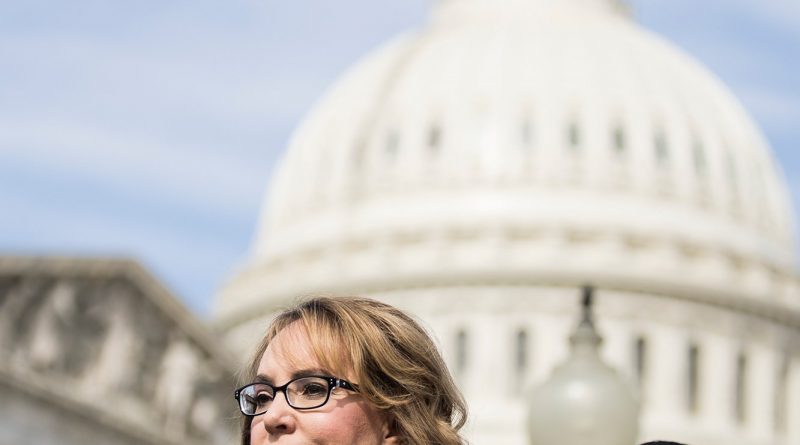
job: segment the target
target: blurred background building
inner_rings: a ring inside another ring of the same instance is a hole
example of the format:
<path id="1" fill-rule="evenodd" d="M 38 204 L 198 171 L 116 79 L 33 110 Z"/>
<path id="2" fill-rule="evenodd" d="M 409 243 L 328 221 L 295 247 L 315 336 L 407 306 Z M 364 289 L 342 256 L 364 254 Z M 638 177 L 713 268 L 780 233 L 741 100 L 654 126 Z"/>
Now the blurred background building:
<path id="1" fill-rule="evenodd" d="M 1 257 L 0 265 L 0 445 L 118 445 L 229 444 L 233 425 L 230 404 L 235 368 L 228 351 L 223 350 L 212 332 L 138 264 L 128 260 L 60 258 Z"/>
<path id="2" fill-rule="evenodd" d="M 378 298 L 416 313 L 436 337 L 469 402 L 472 415 L 465 434 L 475 444 L 527 445 L 526 420 L 530 394 L 569 353 L 568 337 L 576 325 L 579 289 L 589 283 L 597 287 L 596 325 L 605 340 L 601 354 L 635 390 L 640 405 L 639 440 L 667 438 L 699 445 L 800 445 L 800 291 L 796 273 L 795 224 L 785 179 L 764 137 L 737 100 L 713 74 L 674 46 L 637 25 L 624 4 L 610 0 L 444 0 L 435 3 L 426 26 L 401 36 L 363 59 L 326 93 L 296 131 L 270 185 L 250 257 L 218 294 L 211 322 L 200 321 L 138 263 L 112 259 L 4 257 L 0 267 L 0 445 L 230 443 L 234 374 L 272 314 L 304 294 L 361 294 Z"/>

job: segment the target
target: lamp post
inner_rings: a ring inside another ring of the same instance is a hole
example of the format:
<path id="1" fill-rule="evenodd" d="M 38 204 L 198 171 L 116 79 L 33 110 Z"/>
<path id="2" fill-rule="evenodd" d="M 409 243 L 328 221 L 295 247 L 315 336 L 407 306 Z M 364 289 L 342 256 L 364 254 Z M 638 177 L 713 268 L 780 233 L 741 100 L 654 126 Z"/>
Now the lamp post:
<path id="1" fill-rule="evenodd" d="M 596 331 L 593 320 L 592 305 L 593 288 L 586 286 L 583 290 L 582 319 L 570 337 L 571 352 L 567 360 L 555 368 L 549 379 L 533 391 L 529 400 L 528 427 L 530 445 L 635 445 L 638 433 L 638 403 L 630 386 L 613 368 L 603 362 L 599 354 L 599 349 L 602 339 Z"/>

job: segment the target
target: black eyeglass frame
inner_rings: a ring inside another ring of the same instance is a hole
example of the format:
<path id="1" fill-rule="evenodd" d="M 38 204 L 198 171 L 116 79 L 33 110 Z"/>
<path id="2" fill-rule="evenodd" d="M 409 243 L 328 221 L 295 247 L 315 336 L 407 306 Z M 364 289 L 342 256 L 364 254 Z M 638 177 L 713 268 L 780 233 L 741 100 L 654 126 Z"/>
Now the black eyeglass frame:
<path id="1" fill-rule="evenodd" d="M 330 376 L 310 375 L 295 378 L 280 386 L 276 386 L 263 382 L 256 382 L 250 383 L 239 388 L 234 391 L 234 397 L 238 403 L 240 412 L 244 415 L 250 417 L 254 417 L 266 413 L 268 408 L 261 412 L 250 414 L 244 412 L 240 398 L 243 390 L 252 386 L 259 385 L 264 385 L 273 389 L 273 397 L 277 397 L 278 392 L 283 393 L 285 399 L 288 405 L 294 409 L 299 411 L 315 409 L 325 405 L 329 400 L 332 391 L 336 388 L 341 388 L 356 392 L 358 391 L 357 386 L 343 379 Z M 297 407 L 290 401 L 286 391 L 291 384 L 299 380 L 307 379 L 314 378 L 324 379 L 328 384 L 328 390 L 325 399 L 317 405 L 309 407 Z"/>

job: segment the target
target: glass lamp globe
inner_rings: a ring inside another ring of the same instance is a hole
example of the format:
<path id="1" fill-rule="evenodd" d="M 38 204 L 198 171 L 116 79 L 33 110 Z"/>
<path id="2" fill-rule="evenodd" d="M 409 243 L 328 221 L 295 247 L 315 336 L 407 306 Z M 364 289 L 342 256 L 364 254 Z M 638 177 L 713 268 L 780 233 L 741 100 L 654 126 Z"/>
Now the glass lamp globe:
<path id="1" fill-rule="evenodd" d="M 638 433 L 638 402 L 629 384 L 611 367 L 603 362 L 599 354 L 599 348 L 602 340 L 594 328 L 591 305 L 592 289 L 584 288 L 583 318 L 570 337 L 571 351 L 569 358 L 555 369 L 548 380 L 532 392 L 529 399 L 528 428 L 530 445 L 635 445 Z"/>

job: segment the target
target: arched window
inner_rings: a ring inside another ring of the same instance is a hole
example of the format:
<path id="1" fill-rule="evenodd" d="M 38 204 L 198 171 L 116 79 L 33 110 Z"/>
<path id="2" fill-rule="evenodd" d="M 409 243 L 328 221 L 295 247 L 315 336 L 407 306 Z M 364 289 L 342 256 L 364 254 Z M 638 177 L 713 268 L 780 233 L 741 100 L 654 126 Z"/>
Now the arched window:
<path id="1" fill-rule="evenodd" d="M 730 188 L 731 194 L 731 199 L 734 204 L 738 203 L 739 199 L 739 179 L 735 161 L 733 157 L 729 152 L 726 156 L 726 171 Z"/>
<path id="2" fill-rule="evenodd" d="M 525 116 L 521 122 L 520 129 L 520 138 L 521 146 L 526 149 L 533 147 L 533 125 L 529 116 Z"/>
<path id="3" fill-rule="evenodd" d="M 785 356 L 782 360 L 777 373 L 774 392 L 774 421 L 775 431 L 782 434 L 786 432 L 787 428 L 787 421 L 788 399 L 787 395 L 788 389 L 788 381 L 790 365 L 789 357 Z"/>
<path id="4" fill-rule="evenodd" d="M 400 136 L 398 130 L 392 129 L 386 134 L 385 149 L 387 154 L 390 158 L 394 158 L 397 154 L 399 148 L 400 140 Z"/>
<path id="5" fill-rule="evenodd" d="M 612 134 L 613 149 L 616 155 L 622 156 L 626 153 L 627 147 L 627 140 L 626 135 L 624 129 L 620 124 L 614 127 Z"/>
<path id="6" fill-rule="evenodd" d="M 441 127 L 437 124 L 433 124 L 428 128 L 427 143 L 428 147 L 432 152 L 436 152 L 439 150 L 442 143 L 442 131 Z"/>
<path id="7" fill-rule="evenodd" d="M 634 346 L 634 374 L 638 385 L 641 391 L 644 387 L 647 371 L 648 373 L 647 364 L 647 340 L 642 336 L 640 336 L 635 339 Z"/>
<path id="8" fill-rule="evenodd" d="M 366 154 L 367 146 L 367 141 L 364 137 L 357 139 L 353 147 L 352 156 L 352 161 L 353 165 L 356 169 L 360 169 L 363 165 Z"/>
<path id="9" fill-rule="evenodd" d="M 739 353 L 736 362 L 735 386 L 734 405 L 734 413 L 736 421 L 743 424 L 747 419 L 747 398 L 748 360 L 744 353 Z"/>
<path id="10" fill-rule="evenodd" d="M 524 375 L 527 370 L 529 363 L 529 353 L 528 355 L 529 342 L 527 330 L 519 329 L 516 334 L 515 351 L 515 367 L 516 373 L 520 376 Z"/>
<path id="11" fill-rule="evenodd" d="M 580 150 L 582 141 L 580 129 L 576 120 L 572 119 L 568 125 L 567 130 L 567 140 L 569 148 L 576 152 Z"/>
<path id="12" fill-rule="evenodd" d="M 687 366 L 687 393 L 686 402 L 687 410 L 691 413 L 697 413 L 699 409 L 699 390 L 700 388 L 699 383 L 701 360 L 699 347 L 695 344 L 691 344 L 688 349 Z"/>
<path id="13" fill-rule="evenodd" d="M 458 375 L 463 375 L 466 370 L 468 362 L 467 350 L 468 348 L 468 337 L 465 329 L 460 329 L 456 335 L 456 355 L 455 370 Z"/>
<path id="14" fill-rule="evenodd" d="M 693 142 L 693 158 L 694 168 L 696 175 L 700 178 L 705 178 L 707 175 L 707 163 L 705 150 L 702 142 L 699 138 L 695 138 Z"/>
<path id="15" fill-rule="evenodd" d="M 658 130 L 655 134 L 654 139 L 655 157 L 657 165 L 664 167 L 669 164 L 669 150 L 668 143 L 666 135 L 662 130 Z"/>

